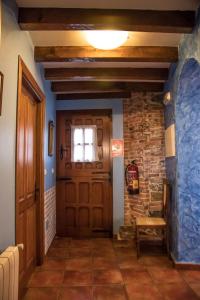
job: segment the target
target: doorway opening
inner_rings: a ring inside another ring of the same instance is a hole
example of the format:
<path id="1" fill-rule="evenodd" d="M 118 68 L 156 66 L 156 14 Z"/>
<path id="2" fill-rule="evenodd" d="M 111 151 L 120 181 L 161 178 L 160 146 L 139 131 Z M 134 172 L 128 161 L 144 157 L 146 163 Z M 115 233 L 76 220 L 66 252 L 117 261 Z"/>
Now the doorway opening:
<path id="1" fill-rule="evenodd" d="M 112 162 L 110 152 L 110 142 L 112 134 L 112 110 L 101 110 L 65 111 L 57 111 L 57 148 L 56 152 L 57 156 L 57 234 L 60 236 L 67 236 L 79 238 L 102 237 L 108 237 L 112 236 L 113 217 L 112 184 Z"/>

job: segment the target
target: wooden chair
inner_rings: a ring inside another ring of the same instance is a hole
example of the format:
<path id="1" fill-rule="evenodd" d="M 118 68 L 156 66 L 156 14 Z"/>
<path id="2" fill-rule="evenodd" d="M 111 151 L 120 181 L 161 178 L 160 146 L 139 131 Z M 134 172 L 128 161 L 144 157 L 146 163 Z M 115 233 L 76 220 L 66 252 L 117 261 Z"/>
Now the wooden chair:
<path id="1" fill-rule="evenodd" d="M 140 255 L 140 243 L 146 241 L 162 241 L 164 245 L 165 244 L 167 249 L 167 253 L 169 253 L 168 236 L 168 230 L 167 226 L 168 222 L 167 221 L 168 215 L 167 210 L 168 212 L 168 203 L 170 195 L 170 188 L 169 184 L 165 178 L 163 181 L 163 206 L 162 217 L 149 217 L 151 216 L 143 217 L 137 217 L 136 220 L 136 237 L 137 255 L 138 259 Z M 150 235 L 144 234 L 145 230 L 149 230 L 148 229 L 153 230 L 151 229 L 156 229 L 161 231 L 161 238 L 160 236 Z"/>

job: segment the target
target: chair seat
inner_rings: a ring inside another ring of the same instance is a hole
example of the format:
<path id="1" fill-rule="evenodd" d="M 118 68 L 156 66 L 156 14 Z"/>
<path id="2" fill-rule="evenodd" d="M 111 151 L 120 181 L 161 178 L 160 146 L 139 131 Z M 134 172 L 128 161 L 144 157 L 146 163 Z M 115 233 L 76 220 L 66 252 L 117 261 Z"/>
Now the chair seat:
<path id="1" fill-rule="evenodd" d="M 140 234 L 139 236 L 139 240 L 142 241 L 162 241 L 163 239 L 163 235 L 159 236 L 152 235 L 148 235 Z"/>
<path id="2" fill-rule="evenodd" d="M 159 226 L 157 227 L 162 226 L 166 226 L 166 222 L 163 218 L 151 217 L 140 217 L 136 218 L 136 226 L 143 226 L 152 227 L 150 226 L 154 227 Z"/>

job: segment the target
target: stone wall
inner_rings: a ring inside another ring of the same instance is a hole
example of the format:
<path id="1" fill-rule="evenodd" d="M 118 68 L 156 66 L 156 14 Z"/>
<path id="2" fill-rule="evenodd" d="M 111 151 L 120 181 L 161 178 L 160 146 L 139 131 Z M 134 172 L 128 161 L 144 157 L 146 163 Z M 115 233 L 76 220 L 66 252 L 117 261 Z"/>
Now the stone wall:
<path id="1" fill-rule="evenodd" d="M 158 101 L 159 95 L 152 93 L 133 93 L 131 99 L 124 100 L 124 131 L 125 153 L 125 166 L 134 159 L 139 167 L 139 179 L 140 191 L 139 195 L 128 195 L 127 191 L 125 186 L 125 225 L 135 224 L 135 217 L 147 215 L 149 214 L 149 210 L 154 211 L 162 211 L 162 180 L 166 177 L 165 173 L 164 140 L 164 115 L 163 111 L 164 109 L 161 101 Z"/>

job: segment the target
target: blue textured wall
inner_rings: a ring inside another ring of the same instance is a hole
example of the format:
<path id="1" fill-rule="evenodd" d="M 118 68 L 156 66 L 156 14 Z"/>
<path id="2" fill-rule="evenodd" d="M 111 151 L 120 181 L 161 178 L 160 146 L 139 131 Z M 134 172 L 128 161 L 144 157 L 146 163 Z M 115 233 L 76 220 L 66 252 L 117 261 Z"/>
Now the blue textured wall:
<path id="1" fill-rule="evenodd" d="M 177 66 L 172 65 L 168 82 L 164 90 L 172 92 L 172 101 L 170 105 L 166 106 L 165 111 L 165 126 L 166 128 L 174 122 L 176 126 L 176 157 L 166 159 L 166 164 L 167 176 L 172 185 L 172 197 L 170 205 L 171 217 L 171 249 L 172 255 L 175 261 L 181 262 L 200 263 L 200 161 L 199 157 L 200 151 L 200 96 L 200 68 L 199 64 L 200 58 L 200 17 L 197 18 L 197 25 L 192 35 L 185 35 L 182 39 L 179 49 L 179 60 Z"/>
<path id="2" fill-rule="evenodd" d="M 56 103 L 55 98 L 50 89 L 50 82 L 45 81 L 43 77 L 44 82 L 44 86 L 46 98 L 47 99 L 46 106 L 45 128 L 44 157 L 46 173 L 45 178 L 45 190 L 47 190 L 52 187 L 55 186 L 56 182 L 56 130 L 54 127 L 54 155 L 52 156 L 48 156 L 48 127 L 49 121 L 54 121 L 55 126 L 56 124 Z M 43 71 L 42 69 L 42 73 L 43 75 Z"/>
<path id="3" fill-rule="evenodd" d="M 177 161 L 177 170 L 178 186 L 177 190 L 178 208 L 179 233 L 178 238 L 178 261 L 196 262 L 200 263 L 200 64 L 194 59 L 189 59 L 185 64 L 182 70 L 180 77 L 176 102 L 176 111 Z"/>

